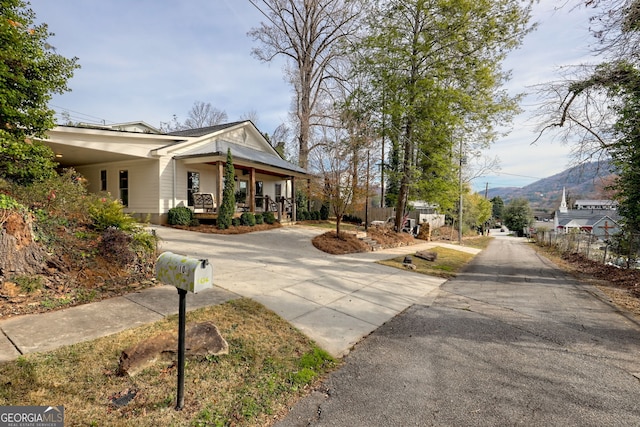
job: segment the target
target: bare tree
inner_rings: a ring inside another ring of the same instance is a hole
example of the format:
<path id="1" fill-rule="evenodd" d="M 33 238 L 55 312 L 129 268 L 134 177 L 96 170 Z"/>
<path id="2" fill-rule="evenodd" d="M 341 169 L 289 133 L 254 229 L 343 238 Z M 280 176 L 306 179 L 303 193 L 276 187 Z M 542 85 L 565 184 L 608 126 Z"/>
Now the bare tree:
<path id="1" fill-rule="evenodd" d="M 257 127 L 259 123 L 259 116 L 257 111 L 255 110 L 250 110 L 240 116 L 240 120 L 249 120 Z"/>
<path id="2" fill-rule="evenodd" d="M 218 125 L 228 121 L 227 113 L 225 111 L 216 109 L 209 103 L 205 103 L 201 101 L 196 101 L 189 112 L 187 119 L 183 122 L 179 122 L 177 115 L 174 114 L 171 120 L 166 122 L 160 122 L 160 130 L 164 132 L 180 131 L 181 130 L 194 129 Z"/>
<path id="3" fill-rule="evenodd" d="M 200 101 L 196 101 L 188 113 L 188 117 L 183 124 L 186 129 L 193 129 L 217 125 L 228 121 L 227 113 L 223 110 L 219 110 L 211 105 L 212 104 Z"/>
<path id="4" fill-rule="evenodd" d="M 287 143 L 290 139 L 291 129 L 284 123 L 275 128 L 271 136 L 266 135 L 266 137 L 270 143 L 279 154 L 285 159 L 289 158 L 287 151 Z"/>
<path id="5" fill-rule="evenodd" d="M 335 127 L 323 127 L 323 144 L 310 154 L 310 161 L 315 170 L 319 171 L 319 177 L 312 188 L 317 196 L 322 199 L 324 203 L 328 203 L 333 214 L 336 219 L 336 238 L 343 238 L 340 227 L 344 215 L 353 210 L 354 206 L 361 202 L 366 193 L 366 186 L 362 185 L 366 180 L 366 165 L 356 160 L 362 156 L 362 145 L 357 141 L 352 140 L 345 132 Z"/>
<path id="6" fill-rule="evenodd" d="M 248 33 L 253 39 L 261 43 L 261 47 L 253 49 L 253 55 L 266 63 L 281 55 L 288 59 L 289 70 L 287 77 L 294 88 L 296 93 L 295 110 L 298 128 L 298 162 L 301 167 L 307 168 L 309 153 L 313 147 L 310 142 L 313 127 L 318 123 L 318 105 L 324 93 L 329 90 L 330 82 L 338 78 L 339 63 L 344 57 L 346 51 L 343 47 L 355 33 L 357 20 L 361 12 L 361 2 L 350 0 L 249 0 L 267 19 L 258 27 L 253 29 Z"/>

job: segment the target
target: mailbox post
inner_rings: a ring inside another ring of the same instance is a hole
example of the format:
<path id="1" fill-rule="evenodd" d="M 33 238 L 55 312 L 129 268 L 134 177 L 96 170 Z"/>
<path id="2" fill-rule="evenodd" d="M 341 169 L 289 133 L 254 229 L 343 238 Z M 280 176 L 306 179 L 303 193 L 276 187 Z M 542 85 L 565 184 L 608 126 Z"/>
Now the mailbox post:
<path id="1" fill-rule="evenodd" d="M 207 259 L 196 259 L 168 252 L 164 252 L 158 258 L 156 262 L 156 278 L 163 283 L 175 286 L 178 290 L 179 298 L 178 367 L 177 365 L 178 374 L 176 410 L 181 410 L 184 405 L 184 382 L 185 348 L 186 308 L 186 298 L 187 292 L 196 293 L 205 289 L 211 288 L 213 284 L 213 268 Z"/>

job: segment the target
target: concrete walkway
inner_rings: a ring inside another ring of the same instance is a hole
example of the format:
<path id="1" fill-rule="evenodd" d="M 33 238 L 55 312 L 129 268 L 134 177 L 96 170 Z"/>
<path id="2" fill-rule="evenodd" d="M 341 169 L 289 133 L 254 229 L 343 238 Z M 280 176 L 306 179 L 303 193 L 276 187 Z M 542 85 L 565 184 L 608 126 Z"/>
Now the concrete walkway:
<path id="1" fill-rule="evenodd" d="M 377 264 L 374 261 L 412 253 L 439 245 L 475 253 L 480 250 L 434 242 L 373 252 L 338 256 L 326 254 L 313 247 L 310 239 L 327 230 L 297 226 L 241 235 L 221 235 L 190 232 L 164 227 L 154 227 L 161 240 L 159 250 L 209 259 L 214 269 L 214 288 L 195 294 L 188 294 L 187 310 L 221 303 L 241 296 L 254 299 L 277 313 L 337 358 L 347 354 L 352 346 L 397 314 L 415 303 L 428 304 L 444 280 Z M 51 350 L 61 346 L 89 340 L 155 321 L 178 312 L 178 293 L 173 286 L 160 286 L 132 294 L 45 314 L 27 315 L 0 321 L 0 361 L 13 360 L 21 354 Z"/>

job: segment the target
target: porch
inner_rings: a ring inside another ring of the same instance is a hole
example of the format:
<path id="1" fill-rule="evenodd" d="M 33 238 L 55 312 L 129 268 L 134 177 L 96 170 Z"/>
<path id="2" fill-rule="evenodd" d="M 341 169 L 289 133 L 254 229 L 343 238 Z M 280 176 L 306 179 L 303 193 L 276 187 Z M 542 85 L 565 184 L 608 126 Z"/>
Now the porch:
<path id="1" fill-rule="evenodd" d="M 275 217 L 278 222 L 288 222 L 293 220 L 294 216 L 294 199 L 282 197 L 275 199 L 267 195 L 263 196 L 254 196 L 254 203 L 246 203 L 246 201 L 236 202 L 236 209 L 233 217 L 239 217 L 245 212 L 250 212 L 255 214 L 267 212 L 273 212 Z M 218 208 L 219 206 L 213 193 L 193 193 L 193 205 L 194 217 L 199 220 L 216 220 L 218 216 Z"/>

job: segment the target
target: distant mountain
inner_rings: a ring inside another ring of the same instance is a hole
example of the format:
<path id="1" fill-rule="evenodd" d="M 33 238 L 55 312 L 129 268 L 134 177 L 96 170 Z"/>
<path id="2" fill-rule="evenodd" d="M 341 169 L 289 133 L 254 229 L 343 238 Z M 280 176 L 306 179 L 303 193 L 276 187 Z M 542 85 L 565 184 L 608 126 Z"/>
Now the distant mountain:
<path id="1" fill-rule="evenodd" d="M 560 204 L 563 188 L 566 188 L 567 203 L 571 206 L 576 199 L 609 199 L 610 195 L 606 193 L 605 187 L 610 184 L 615 175 L 612 171 L 614 167 L 607 161 L 583 164 L 566 170 L 550 177 L 539 180 L 524 187 L 501 187 L 489 189 L 487 194 L 489 198 L 500 196 L 507 203 L 514 198 L 523 198 L 528 200 L 533 210 L 542 214 L 552 214 Z"/>

